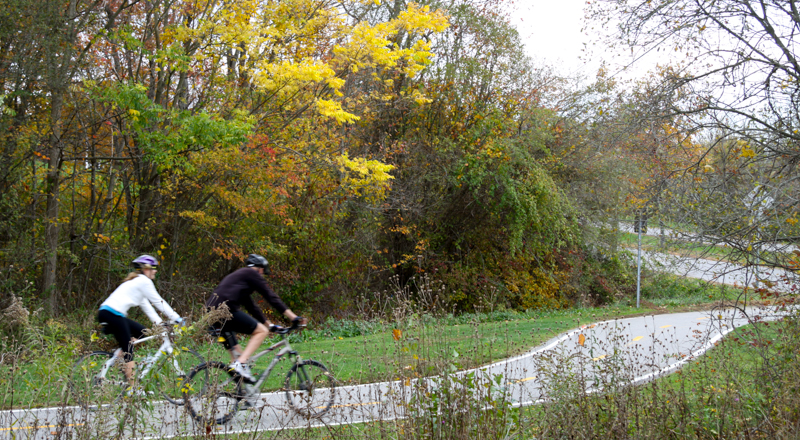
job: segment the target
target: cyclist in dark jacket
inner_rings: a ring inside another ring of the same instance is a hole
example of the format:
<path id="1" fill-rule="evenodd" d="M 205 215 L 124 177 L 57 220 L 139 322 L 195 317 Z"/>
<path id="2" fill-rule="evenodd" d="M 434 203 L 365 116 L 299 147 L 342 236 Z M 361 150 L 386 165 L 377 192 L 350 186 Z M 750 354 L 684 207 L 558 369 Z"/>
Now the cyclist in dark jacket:
<path id="1" fill-rule="evenodd" d="M 265 273 L 269 274 L 269 264 L 265 258 L 256 254 L 251 254 L 245 260 L 246 266 L 226 276 L 205 303 L 207 308 L 214 308 L 226 303 L 232 318 L 214 325 L 214 332 L 221 335 L 225 348 L 231 353 L 232 361 L 230 368 L 251 383 L 256 382 L 247 362 L 267 337 L 271 326 L 264 314 L 255 303 L 250 295 L 254 292 L 260 293 L 274 309 L 281 313 L 294 323 L 305 325 L 306 320 L 292 312 L 268 286 L 263 277 Z M 246 334 L 252 336 L 243 351 L 239 345 L 234 333 Z M 241 311 L 241 307 L 245 308 L 251 315 Z"/>

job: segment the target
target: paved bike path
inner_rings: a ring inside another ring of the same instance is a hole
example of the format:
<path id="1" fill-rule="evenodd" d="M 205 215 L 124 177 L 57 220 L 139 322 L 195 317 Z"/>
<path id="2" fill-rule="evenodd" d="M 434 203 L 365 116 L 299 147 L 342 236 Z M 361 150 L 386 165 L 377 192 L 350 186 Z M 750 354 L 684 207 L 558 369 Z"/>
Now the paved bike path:
<path id="1" fill-rule="evenodd" d="M 496 393 L 506 392 L 515 406 L 522 406 L 557 397 L 565 387 L 574 387 L 579 380 L 590 391 L 599 389 L 610 380 L 638 383 L 672 372 L 686 362 L 702 354 L 726 334 L 747 321 L 740 311 L 727 310 L 644 316 L 606 321 L 574 329 L 525 354 L 470 371 L 476 381 L 495 380 L 495 387 L 474 387 Z M 83 438 L 83 433 L 91 432 L 93 436 L 113 438 L 161 438 L 204 433 L 207 428 L 194 424 L 182 408 L 168 403 L 156 402 L 149 407 L 126 414 L 127 406 L 119 405 L 92 412 L 75 407 L 20 410 L 0 412 L 0 439 L 34 439 Z M 296 428 L 392 419 L 406 416 L 410 399 L 429 399 L 430 393 L 442 388 L 441 379 L 434 378 L 415 381 L 400 381 L 337 387 L 333 409 L 324 418 L 308 420 L 297 415 L 288 407 L 283 393 L 262 393 L 258 407 L 248 411 L 240 411 L 231 423 L 211 428 L 219 434 Z M 778 314 L 767 311 L 747 310 L 751 317 L 757 316 L 761 319 L 776 319 Z M 570 376 L 572 383 L 556 379 Z"/>

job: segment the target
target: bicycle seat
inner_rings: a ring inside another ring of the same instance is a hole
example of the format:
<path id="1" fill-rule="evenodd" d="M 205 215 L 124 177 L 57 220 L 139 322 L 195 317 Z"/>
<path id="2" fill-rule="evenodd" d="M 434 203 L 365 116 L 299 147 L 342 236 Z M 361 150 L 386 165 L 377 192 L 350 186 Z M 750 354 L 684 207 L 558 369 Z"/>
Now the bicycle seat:
<path id="1" fill-rule="evenodd" d="M 100 330 L 100 334 L 103 335 L 110 335 L 109 331 L 108 330 L 108 323 L 106 322 L 100 322 L 99 324 Z"/>

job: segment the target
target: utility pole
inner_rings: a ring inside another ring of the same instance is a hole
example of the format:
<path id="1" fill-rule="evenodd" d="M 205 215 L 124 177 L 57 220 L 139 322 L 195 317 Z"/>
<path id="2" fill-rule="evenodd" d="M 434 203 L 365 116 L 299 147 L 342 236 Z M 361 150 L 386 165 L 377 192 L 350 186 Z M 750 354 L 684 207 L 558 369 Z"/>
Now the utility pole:
<path id="1" fill-rule="evenodd" d="M 755 227 L 755 238 L 750 240 L 755 251 L 754 278 L 754 289 L 760 288 L 759 275 L 760 252 L 761 246 L 763 223 L 765 215 L 765 211 L 771 208 L 774 202 L 774 198 L 770 196 L 766 193 L 767 189 L 760 184 L 756 184 L 755 188 L 746 197 L 744 201 L 750 211 L 752 216 L 749 223 Z"/>
<path id="2" fill-rule="evenodd" d="M 642 233 L 647 231 L 647 227 L 646 223 L 647 219 L 647 215 L 645 210 L 641 209 L 637 211 L 634 223 L 634 231 L 638 233 L 637 269 L 637 278 L 636 301 L 636 308 L 640 308 L 640 298 L 641 276 L 641 239 Z"/>

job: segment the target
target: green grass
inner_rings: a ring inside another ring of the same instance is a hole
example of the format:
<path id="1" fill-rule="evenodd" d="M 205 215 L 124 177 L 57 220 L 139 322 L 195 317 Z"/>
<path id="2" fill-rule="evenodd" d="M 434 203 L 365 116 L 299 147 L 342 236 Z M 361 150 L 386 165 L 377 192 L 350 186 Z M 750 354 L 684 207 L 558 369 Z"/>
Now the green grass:
<path id="1" fill-rule="evenodd" d="M 796 318 L 738 328 L 702 357 L 687 364 L 677 373 L 640 386 L 607 386 L 605 393 L 585 395 L 578 386 L 554 400 L 530 411 L 539 436 L 546 438 L 617 438 L 623 433 L 625 438 L 798 438 L 800 431 L 800 364 L 798 360 L 800 327 Z"/>
<path id="2" fill-rule="evenodd" d="M 340 383 L 351 384 L 435 374 L 452 364 L 462 369 L 484 364 L 523 352 L 537 346 L 562 332 L 584 323 L 652 311 L 648 309 L 637 309 L 627 306 L 596 309 L 573 309 L 522 313 L 504 312 L 433 318 L 410 317 L 401 324 L 370 326 L 361 336 L 343 337 L 335 330 L 325 329 L 309 332 L 304 338 L 293 338 L 292 345 L 303 357 L 314 359 L 326 364 Z M 104 338 L 82 347 L 74 346 L 57 341 L 52 342 L 58 349 L 48 348 L 46 353 L 34 351 L 16 364 L 0 366 L 0 391 L 4 394 L 2 408 L 36 407 L 72 403 L 68 396 L 68 379 L 72 368 L 80 353 L 100 349 L 113 349 L 113 344 Z M 177 346 L 189 346 L 197 350 L 205 359 L 227 362 L 230 358 L 220 345 L 215 343 L 198 344 L 186 341 L 178 341 Z M 285 362 L 276 367 L 264 389 L 278 389 L 289 367 Z M 273 358 L 270 354 L 258 359 L 254 370 L 261 372 Z M 140 360 L 146 352 L 147 346 L 136 350 Z M 157 348 L 155 342 L 148 350 Z"/>
<path id="3" fill-rule="evenodd" d="M 652 312 L 656 306 L 661 312 L 706 304 L 723 298 L 735 299 L 739 292 L 733 289 L 665 275 L 650 275 L 643 283 L 642 294 L 644 309 L 634 309 L 635 299 L 631 298 L 619 305 L 604 308 L 517 312 L 509 311 L 453 316 L 423 317 L 412 315 L 396 323 L 341 320 L 314 324 L 300 336 L 291 338 L 293 347 L 305 358 L 317 359 L 327 365 L 341 384 L 352 384 L 437 374 L 452 365 L 463 369 L 485 364 L 530 350 L 562 332 L 586 323 L 617 317 Z M 0 407 L 5 408 L 34 407 L 73 403 L 68 398 L 67 380 L 74 364 L 81 354 L 98 349 L 111 350 L 115 348 L 113 342 L 104 338 L 89 343 L 93 321 L 86 317 L 70 317 L 73 326 L 51 320 L 38 324 L 26 333 L 28 352 L 0 366 Z M 218 343 L 191 341 L 178 341 L 177 346 L 186 346 L 196 349 L 207 359 L 228 362 L 229 356 Z M 284 363 L 277 366 L 264 389 L 279 389 L 289 367 Z M 257 361 L 255 369 L 259 372 L 267 366 L 273 356 L 267 355 Z M 138 356 L 156 348 L 155 340 L 152 346 L 137 350 Z"/>
<path id="4" fill-rule="evenodd" d="M 448 424 L 439 432 L 431 431 L 431 427 L 439 426 L 440 415 L 423 412 L 415 419 L 380 421 L 310 429 L 282 431 L 280 439 L 367 439 L 478 438 L 516 438 L 683 438 L 704 439 L 727 438 L 796 438 L 800 408 L 800 387 L 798 379 L 797 321 L 786 321 L 740 327 L 714 349 L 698 359 L 687 364 L 676 374 L 639 386 L 610 387 L 610 392 L 597 394 L 581 394 L 578 387 L 573 398 L 565 395 L 563 400 L 517 409 L 502 405 L 488 410 L 465 409 L 464 413 L 441 419 Z M 231 439 L 274 438 L 272 433 L 247 433 L 225 437 Z M 473 424 L 466 429 L 458 423 L 462 421 Z"/>
<path id="5" fill-rule="evenodd" d="M 568 400 L 520 409 L 505 407 L 488 412 L 472 408 L 447 419 L 449 434 L 442 438 L 474 438 L 475 428 L 487 434 L 480 438 L 494 438 L 506 429 L 525 438 L 554 436 L 567 438 L 612 437 L 624 426 L 628 438 L 660 438 L 659 433 L 676 431 L 681 438 L 730 438 L 766 421 L 775 426 L 798 415 L 800 389 L 797 378 L 797 331 L 777 322 L 737 330 L 701 359 L 685 365 L 681 372 L 638 387 L 620 387 L 603 395 L 575 396 L 575 402 Z M 359 383 L 436 374 L 451 365 L 466 368 L 514 355 L 539 345 L 557 334 L 585 323 L 650 311 L 617 306 L 600 309 L 580 309 L 518 313 L 507 311 L 473 315 L 429 317 L 412 316 L 397 324 L 348 321 L 328 322 L 292 341 L 292 345 L 306 358 L 314 358 L 327 364 L 342 384 Z M 8 365 L 0 367 L 0 390 L 5 408 L 60 404 L 56 390 L 62 382 L 64 367 L 70 367 L 75 358 L 69 354 L 70 345 L 62 342 L 63 349 L 54 350 L 55 356 L 29 358 L 12 371 Z M 428 438 L 434 424 L 427 408 L 421 405 L 416 419 L 371 422 L 352 425 L 256 434 L 226 435 L 225 439 L 266 438 L 372 438 L 405 439 Z M 652 287 L 664 297 L 686 304 L 690 301 L 707 299 L 707 284 L 677 279 L 654 278 Z M 218 344 L 206 343 L 199 347 L 205 357 L 226 361 L 228 356 Z M 278 366 L 269 387 L 278 388 L 288 366 Z M 454 434 L 463 422 L 471 425 L 471 435 Z M 65 333 L 50 329 L 43 337 L 50 340 Z M 267 356 L 258 363 L 256 370 L 263 368 L 271 357 Z M 98 348 L 107 342 L 97 340 L 91 348 Z M 465 396 L 447 396 L 457 400 Z"/>
<path id="6" fill-rule="evenodd" d="M 225 435 L 227 440 L 239 440 L 259 438 L 304 439 L 410 439 L 437 438 L 447 439 L 544 438 L 679 438 L 705 439 L 728 438 L 797 438 L 798 401 L 800 397 L 798 381 L 797 345 L 793 336 L 797 331 L 797 322 L 785 322 L 741 327 L 704 356 L 685 365 L 680 372 L 641 386 L 612 387 L 610 392 L 598 394 L 575 394 L 574 399 L 521 408 L 512 408 L 503 405 L 490 409 L 476 410 L 474 406 L 449 417 L 427 412 L 418 413 L 417 418 L 370 422 L 310 429 L 284 430 L 279 434 L 266 432 Z M 441 433 L 430 429 L 442 425 Z M 471 424 L 465 428 L 460 422 Z"/>
<path id="7" fill-rule="evenodd" d="M 362 336 L 346 338 L 340 337 L 296 343 L 292 345 L 305 358 L 311 358 L 326 363 L 341 384 L 354 384 L 411 377 L 434 375 L 451 365 L 461 368 L 469 368 L 485 364 L 521 353 L 539 345 L 562 332 L 590 322 L 651 311 L 650 309 L 637 309 L 625 306 L 605 309 L 578 309 L 525 314 L 517 314 L 516 318 L 498 322 L 477 322 L 458 323 L 452 318 L 430 318 L 413 320 L 397 327 L 398 333 L 393 332 L 394 328 Z M 256 370 L 260 372 L 270 362 L 271 356 L 265 356 L 256 363 Z M 214 357 L 226 359 L 218 348 Z M 278 388 L 280 382 L 270 382 L 272 388 Z"/>
<path id="8" fill-rule="evenodd" d="M 643 277 L 641 292 L 641 298 L 649 305 L 668 308 L 695 307 L 721 301 L 734 302 L 743 300 L 743 289 L 726 285 L 714 284 L 701 280 L 689 279 L 669 274 L 653 273 L 647 271 Z"/>
<path id="9" fill-rule="evenodd" d="M 624 304 L 606 308 L 516 312 L 511 311 L 431 317 L 410 316 L 397 323 L 340 320 L 314 324 L 299 337 L 292 337 L 292 345 L 305 358 L 317 359 L 327 365 L 341 384 L 352 384 L 438 374 L 443 369 L 454 365 L 463 369 L 485 364 L 521 353 L 539 345 L 560 333 L 582 324 L 622 316 L 654 311 L 650 307 L 658 307 L 660 312 L 705 304 L 722 299 L 735 299 L 740 292 L 734 289 L 666 275 L 649 274 L 644 280 L 642 289 L 643 309 L 634 309 L 635 299 L 630 297 Z M 74 364 L 81 354 L 94 350 L 113 350 L 116 344 L 105 338 L 89 343 L 89 337 L 94 327 L 92 317 L 77 316 L 65 318 L 71 325 L 51 320 L 37 324 L 25 332 L 27 352 L 0 366 L 0 406 L 4 408 L 71 404 L 67 391 L 68 379 Z M 230 358 L 218 343 L 198 342 L 201 338 L 194 341 L 178 341 L 177 346 L 186 346 L 196 349 L 205 359 L 227 362 Z M 288 364 L 279 364 L 263 389 L 279 389 L 288 368 Z M 256 372 L 266 368 L 273 356 L 267 354 L 256 363 Z M 155 341 L 149 346 L 137 350 L 139 356 L 157 347 Z"/>

